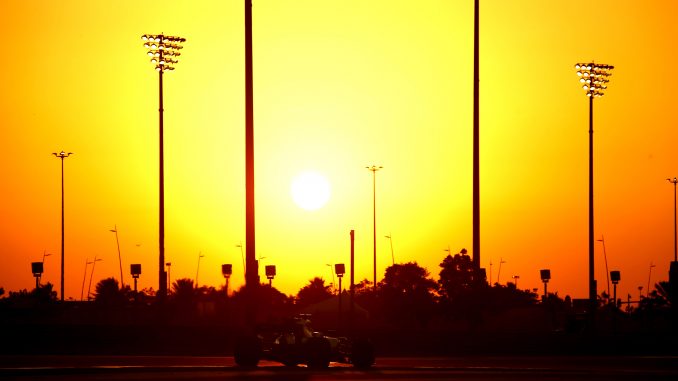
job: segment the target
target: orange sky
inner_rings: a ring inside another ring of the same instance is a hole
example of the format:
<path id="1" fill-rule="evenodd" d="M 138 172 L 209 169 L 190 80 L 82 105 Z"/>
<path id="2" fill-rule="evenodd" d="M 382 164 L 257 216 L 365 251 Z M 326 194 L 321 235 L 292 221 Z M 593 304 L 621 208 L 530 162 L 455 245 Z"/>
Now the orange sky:
<path id="1" fill-rule="evenodd" d="M 45 1 L 29 0 L 0 2 L 3 57 L 0 66 L 0 141 L 4 142 L 1 172 L 0 286 L 7 291 L 33 287 L 30 265 L 48 251 L 44 280 L 59 285 L 60 221 L 60 163 L 50 153 L 64 150 L 76 153 L 66 160 L 66 297 L 80 298 L 85 260 L 100 257 L 93 281 L 120 274 L 113 225 L 119 228 L 125 282 L 130 283 L 129 263 L 142 263 L 141 288 L 157 285 L 157 75 L 145 54 L 140 35 L 162 32 L 187 38 L 177 70 L 165 75 L 166 258 L 173 263 L 171 278 L 195 277 L 201 251 L 200 284 L 221 285 L 220 264 L 234 263 L 233 287 L 243 281 L 239 242 L 244 241 L 244 58 L 243 1 Z M 279 269 L 273 286 L 292 294 L 316 275 L 331 279 L 327 263 L 349 262 L 349 230 L 356 229 L 357 279 L 372 277 L 372 176 L 364 167 L 373 163 L 386 167 L 377 174 L 378 274 L 392 261 L 387 234 L 392 233 L 396 262 L 417 261 L 437 277 L 446 247 L 471 249 L 472 111 L 472 1 L 254 0 L 254 43 L 257 254 Z M 605 236 L 609 267 L 623 273 L 618 295 L 637 294 L 639 285 L 647 287 L 649 264 L 653 262 L 652 282 L 668 278 L 668 265 L 673 256 L 673 190 L 665 178 L 678 176 L 676 140 L 678 119 L 670 92 L 678 87 L 675 71 L 678 3 L 667 1 L 590 1 L 484 0 L 481 5 L 481 179 L 482 267 L 493 263 L 493 281 L 502 257 L 501 283 L 518 274 L 520 288 L 540 287 L 539 268 L 551 268 L 550 291 L 586 298 L 587 257 L 588 104 L 572 65 L 588 60 L 615 65 L 608 92 L 595 106 L 596 237 Z M 332 197 L 325 207 L 312 213 L 296 207 L 288 193 L 291 179 L 309 168 L 324 174 L 332 185 Z M 606 286 L 601 243 L 596 244 L 596 274 L 601 292 Z"/>

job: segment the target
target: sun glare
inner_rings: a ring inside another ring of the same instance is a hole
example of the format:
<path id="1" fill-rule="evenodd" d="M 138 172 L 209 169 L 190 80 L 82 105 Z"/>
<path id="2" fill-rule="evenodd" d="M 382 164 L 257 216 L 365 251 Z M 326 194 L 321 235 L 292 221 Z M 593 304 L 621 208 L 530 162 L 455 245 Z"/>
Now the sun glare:
<path id="1" fill-rule="evenodd" d="M 316 210 L 324 206 L 328 201 L 330 197 L 330 185 L 326 177 L 319 173 L 311 171 L 305 171 L 297 175 L 292 181 L 290 191 L 293 200 L 300 208 L 311 211 Z"/>

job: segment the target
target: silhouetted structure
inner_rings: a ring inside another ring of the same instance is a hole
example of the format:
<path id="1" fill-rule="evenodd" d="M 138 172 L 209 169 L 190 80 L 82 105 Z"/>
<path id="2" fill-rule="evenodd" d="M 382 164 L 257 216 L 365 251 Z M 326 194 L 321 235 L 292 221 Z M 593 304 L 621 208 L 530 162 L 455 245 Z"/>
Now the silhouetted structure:
<path id="1" fill-rule="evenodd" d="M 365 168 L 373 173 L 373 273 L 374 285 L 375 291 L 377 286 L 377 264 L 376 233 L 376 172 L 384 167 L 373 165 Z"/>
<path id="2" fill-rule="evenodd" d="M 154 66 L 159 75 L 159 268 L 159 282 L 158 297 L 161 301 L 167 296 L 166 274 L 164 270 L 165 261 L 164 244 L 165 235 L 164 232 L 164 176 L 163 111 L 163 73 L 167 70 L 172 71 L 174 69 L 173 65 L 179 62 L 174 58 L 181 54 L 177 51 L 183 48 L 180 44 L 185 42 L 186 38 L 162 35 L 152 35 L 146 34 L 141 37 L 144 42 L 144 47 L 148 49 L 148 54 L 151 58 L 151 62 Z"/>
<path id="3" fill-rule="evenodd" d="M 64 159 L 72 154 L 71 152 L 67 153 L 62 151 L 58 154 L 53 152 L 53 155 L 61 159 L 61 281 L 60 298 L 63 303 L 65 290 L 64 284 L 65 282 L 65 249 L 64 251 L 65 243 L 64 244 L 65 236 L 64 213 Z"/>

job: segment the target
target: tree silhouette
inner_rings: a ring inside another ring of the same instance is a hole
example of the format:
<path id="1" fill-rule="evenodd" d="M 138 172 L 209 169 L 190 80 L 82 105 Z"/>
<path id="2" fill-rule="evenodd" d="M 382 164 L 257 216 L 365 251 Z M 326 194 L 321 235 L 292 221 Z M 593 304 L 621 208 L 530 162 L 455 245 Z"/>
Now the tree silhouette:
<path id="1" fill-rule="evenodd" d="M 332 293 L 330 291 L 330 285 L 325 285 L 325 281 L 320 277 L 316 277 L 311 279 L 308 284 L 300 289 L 297 295 L 297 304 L 302 307 L 303 307 L 320 302 L 332 297 Z"/>
<path id="2" fill-rule="evenodd" d="M 117 280 L 111 277 L 109 278 L 103 279 L 96 284 L 95 291 L 95 302 L 105 305 L 110 306 L 119 306 L 124 304 L 126 300 L 126 297 L 123 291 L 119 289 L 119 285 Z"/>
<path id="3" fill-rule="evenodd" d="M 416 321 L 423 325 L 430 319 L 434 311 L 435 301 L 433 292 L 436 288 L 436 282 L 428 278 L 429 274 L 425 268 L 420 267 L 415 261 L 403 264 L 396 264 L 387 268 L 379 292 L 382 300 L 385 316 L 388 320 L 403 321 Z"/>
<path id="4" fill-rule="evenodd" d="M 172 298 L 180 303 L 191 303 L 196 300 L 197 292 L 194 286 L 194 280 L 187 278 L 181 278 L 174 281 L 172 285 Z"/>
<path id="5" fill-rule="evenodd" d="M 449 302 L 451 302 L 461 294 L 471 289 L 473 285 L 473 277 L 474 269 L 471 257 L 465 254 L 457 254 L 453 256 L 447 254 L 440 266 L 442 269 L 439 274 L 439 291 L 442 298 Z"/>

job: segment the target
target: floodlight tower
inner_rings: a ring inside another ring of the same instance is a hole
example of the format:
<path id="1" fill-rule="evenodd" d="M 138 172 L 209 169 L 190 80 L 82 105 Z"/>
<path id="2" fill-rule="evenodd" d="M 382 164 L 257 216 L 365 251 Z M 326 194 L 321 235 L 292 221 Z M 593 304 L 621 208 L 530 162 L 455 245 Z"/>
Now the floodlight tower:
<path id="1" fill-rule="evenodd" d="M 155 70 L 159 73 L 159 284 L 158 295 L 161 300 L 166 296 L 167 292 L 166 276 L 164 269 L 165 262 L 164 255 L 164 161 L 163 138 L 163 72 L 174 70 L 174 65 L 178 63 L 176 57 L 180 56 L 181 44 L 187 40 L 181 37 L 162 35 L 154 35 L 146 34 L 141 37 L 144 42 L 144 47 L 149 50 L 147 53 L 151 58 L 150 62 L 154 65 Z"/>
<path id="2" fill-rule="evenodd" d="M 589 204 L 589 297 L 591 316 L 593 316 L 597 298 L 596 283 L 594 277 L 594 219 L 593 196 L 593 100 L 604 95 L 611 72 L 614 66 L 602 64 L 592 63 L 577 63 L 575 67 L 579 80 L 589 99 Z"/>
<path id="3" fill-rule="evenodd" d="M 375 292 L 377 288 L 377 260 L 376 237 L 376 172 L 384 168 L 382 166 L 371 165 L 373 166 L 364 167 L 373 173 L 373 277 L 374 281 L 373 288 Z"/>

